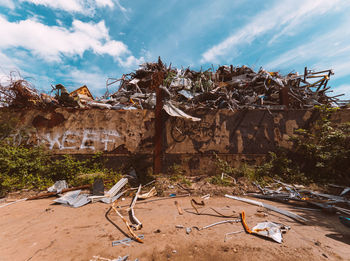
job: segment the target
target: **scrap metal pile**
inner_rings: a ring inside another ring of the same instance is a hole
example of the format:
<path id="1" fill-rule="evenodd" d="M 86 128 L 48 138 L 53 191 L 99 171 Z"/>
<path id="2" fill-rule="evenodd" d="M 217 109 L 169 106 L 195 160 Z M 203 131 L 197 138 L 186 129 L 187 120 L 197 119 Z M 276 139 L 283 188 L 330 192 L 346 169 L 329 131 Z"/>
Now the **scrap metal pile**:
<path id="1" fill-rule="evenodd" d="M 155 104 L 154 76 L 162 73 L 164 80 L 160 87 L 163 91 L 165 99 L 175 106 L 185 110 L 203 108 L 226 108 L 230 109 L 259 108 L 281 108 L 280 104 L 295 109 L 309 108 L 315 105 L 330 105 L 335 103 L 340 106 L 347 102 L 339 100 L 336 96 L 327 96 L 330 87 L 327 87 L 330 76 L 334 74 L 332 70 L 317 72 L 305 69 L 304 76 L 297 73 L 291 73 L 286 76 L 282 76 L 277 72 L 271 72 L 261 69 L 257 72 L 246 66 L 239 67 L 227 66 L 221 66 L 215 71 L 211 69 L 204 71 L 197 71 L 186 69 L 167 68 L 159 59 L 158 63 L 145 63 L 134 73 L 125 75 L 120 79 L 111 79 L 107 86 L 119 83 L 118 91 L 110 95 L 108 91 L 105 97 L 110 97 L 110 102 L 114 108 L 121 108 L 131 100 L 133 107 L 142 108 L 153 108 Z"/>
<path id="2" fill-rule="evenodd" d="M 346 197 L 349 196 L 350 188 L 331 184 L 327 186 L 334 190 L 338 190 L 339 195 L 335 195 L 322 193 L 306 189 L 301 185 L 293 185 L 287 184 L 277 180 L 275 180 L 276 183 L 272 184 L 268 187 L 262 187 L 257 184 L 256 185 L 262 194 L 258 194 L 254 193 L 249 195 L 257 198 L 269 200 L 296 205 L 305 205 L 312 208 L 321 209 L 328 213 L 340 213 L 344 215 L 350 215 L 350 199 Z"/>
<path id="3" fill-rule="evenodd" d="M 0 84 L 0 107 L 5 107 L 9 106 L 18 108 L 44 105 L 43 101 L 37 91 L 32 87 L 30 83 L 24 80 L 18 79 L 20 80 L 12 80 L 6 85 Z"/>
<path id="4" fill-rule="evenodd" d="M 293 73 L 283 76 L 276 72 L 269 72 L 261 68 L 258 72 L 246 66 L 236 67 L 232 66 L 220 66 L 216 71 L 212 68 L 198 71 L 188 69 L 179 69 L 168 67 L 159 59 L 157 63 L 146 63 L 142 65 L 134 72 L 124 75 L 119 79 L 109 78 L 106 83 L 107 92 L 102 98 L 94 98 L 85 85 L 70 93 L 60 83 L 53 87 L 54 97 L 44 93 L 39 94 L 24 80 L 11 81 L 7 86 L 0 85 L 0 98 L 2 106 L 23 107 L 40 106 L 58 106 L 88 108 L 95 107 L 103 109 L 127 110 L 134 109 L 154 109 L 156 104 L 156 89 L 161 88 L 166 111 L 171 110 L 187 110 L 203 108 L 216 109 L 224 108 L 233 110 L 242 109 L 257 109 L 261 108 L 270 109 L 281 109 L 285 108 L 298 109 L 311 108 L 315 105 L 329 105 L 344 106 L 350 101 L 338 99 L 342 95 L 328 96 L 331 91 L 328 85 L 329 78 L 334 74 L 332 70 L 315 72 L 306 68 L 303 75 Z"/>

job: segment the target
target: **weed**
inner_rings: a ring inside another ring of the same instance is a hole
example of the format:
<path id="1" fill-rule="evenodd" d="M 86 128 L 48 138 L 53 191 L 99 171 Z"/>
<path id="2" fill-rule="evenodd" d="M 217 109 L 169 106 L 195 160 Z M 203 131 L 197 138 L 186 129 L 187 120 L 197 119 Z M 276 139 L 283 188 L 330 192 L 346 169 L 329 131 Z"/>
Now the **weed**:
<path id="1" fill-rule="evenodd" d="M 223 173 L 229 176 L 234 177 L 245 177 L 249 179 L 250 180 L 256 180 L 258 177 L 255 170 L 255 166 L 251 166 L 246 163 L 242 163 L 238 168 L 232 167 L 227 161 L 222 159 L 216 154 L 215 155 L 216 159 L 215 163 L 219 172 L 219 173 Z"/>
<path id="2" fill-rule="evenodd" d="M 51 185 L 56 181 L 65 179 L 70 185 L 74 186 L 93 183 L 94 179 L 101 176 L 106 182 L 107 187 L 116 183 L 121 178 L 122 172 L 104 168 L 105 164 L 101 153 L 97 153 L 91 157 L 85 160 L 78 160 L 72 156 L 66 155 L 59 157 L 55 157 L 41 147 L 27 147 L 23 145 L 15 146 L 11 138 L 11 134 L 14 130 L 18 122 L 16 118 L 11 118 L 11 114 L 0 112 L 1 119 L 0 126 L 0 197 L 11 191 L 23 189 L 37 189 L 41 190 L 46 188 Z"/>
<path id="3" fill-rule="evenodd" d="M 189 186 L 193 185 L 192 184 L 190 180 L 185 177 L 187 176 L 181 175 L 171 175 L 169 179 L 170 179 L 170 181 L 184 184 Z"/>
<path id="4" fill-rule="evenodd" d="M 257 174 L 255 166 L 251 166 L 248 164 L 244 162 L 239 167 L 234 169 L 233 176 L 236 177 L 244 177 L 248 179 L 248 180 L 255 181 L 260 180 L 260 176 L 258 175 Z"/>
<path id="5" fill-rule="evenodd" d="M 215 158 L 215 164 L 217 168 L 218 169 L 220 174 L 223 173 L 224 173 L 231 176 L 235 173 L 235 168 L 230 165 L 227 161 L 222 159 L 215 153 L 214 152 Z"/>
<path id="6" fill-rule="evenodd" d="M 95 177 L 99 176 L 114 183 L 122 176 L 119 172 L 104 168 L 101 159 L 101 155 L 96 155 L 87 160 L 81 161 L 77 160 L 71 156 L 65 155 L 61 159 L 54 158 L 47 152 L 41 148 L 28 148 L 21 146 L 12 146 L 2 141 L 0 148 L 0 194 L 4 196 L 7 192 L 22 189 L 37 189 L 42 190 L 53 184 L 55 181 L 64 179 L 72 186 L 92 183 Z"/>
<path id="7" fill-rule="evenodd" d="M 164 80 L 164 83 L 162 83 L 166 86 L 169 86 L 173 80 L 176 76 L 176 73 L 172 71 L 170 71 L 167 75 Z"/>
<path id="8" fill-rule="evenodd" d="M 216 154 L 216 164 L 219 171 L 233 177 L 245 177 L 253 181 L 263 182 L 268 178 L 272 178 L 276 177 L 287 182 L 310 183 L 315 182 L 319 183 L 334 182 L 350 182 L 349 176 L 350 162 L 350 122 L 342 124 L 336 124 L 331 121 L 331 116 L 337 109 L 324 106 L 315 107 L 321 118 L 315 122 L 311 129 L 298 129 L 290 139 L 293 145 L 290 149 L 279 147 L 274 152 L 270 152 L 264 164 L 256 167 L 243 164 L 238 168 L 234 168 L 226 161 L 220 158 Z M 211 179 L 213 183 L 219 183 L 218 176 Z"/>
<path id="9" fill-rule="evenodd" d="M 342 182 L 350 182 L 349 178 L 350 160 L 350 122 L 342 124 L 336 124 L 331 122 L 331 116 L 337 109 L 324 106 L 319 106 L 314 108 L 320 113 L 320 119 L 316 121 L 313 127 L 309 130 L 303 129 L 299 129 L 295 131 L 295 135 L 290 138 L 293 143 L 292 149 L 279 148 L 276 153 L 270 153 L 268 161 L 257 169 L 259 175 L 276 176 L 290 182 L 298 182 L 305 183 L 316 182 L 320 183 L 341 181 Z"/>
<path id="10" fill-rule="evenodd" d="M 184 171 L 185 172 L 182 167 L 181 165 L 174 163 L 173 165 L 169 167 L 168 172 L 170 174 L 173 176 L 180 176 L 184 175 Z"/>
<path id="11" fill-rule="evenodd" d="M 174 182 L 179 182 L 183 184 L 185 184 L 189 186 L 192 184 L 190 180 L 188 180 L 184 174 L 184 172 L 185 172 L 181 166 L 182 165 L 176 164 L 174 163 L 169 169 L 168 173 L 170 174 L 170 178 L 169 179 Z"/>
<path id="12" fill-rule="evenodd" d="M 226 177 L 224 176 L 222 179 L 221 175 L 214 175 L 216 176 L 212 176 L 208 178 L 207 179 L 208 182 L 215 185 L 225 186 L 229 186 L 233 184 L 233 180 Z"/>

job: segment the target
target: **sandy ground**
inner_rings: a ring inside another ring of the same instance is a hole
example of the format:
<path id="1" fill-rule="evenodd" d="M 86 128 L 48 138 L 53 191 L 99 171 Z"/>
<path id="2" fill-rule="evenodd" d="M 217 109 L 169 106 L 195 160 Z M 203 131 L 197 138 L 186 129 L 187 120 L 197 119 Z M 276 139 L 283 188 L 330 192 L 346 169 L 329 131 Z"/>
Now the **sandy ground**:
<path id="1" fill-rule="evenodd" d="M 267 202 L 302 215 L 310 220 L 309 225 L 303 225 L 276 213 L 268 211 L 266 216 L 258 212 L 258 207 L 223 197 L 218 197 L 207 199 L 205 208 L 212 207 L 228 215 L 245 211 L 248 225 L 252 227 L 259 222 L 270 221 L 282 223 L 291 227 L 290 231 L 283 235 L 285 241 L 281 244 L 243 232 L 232 236 L 224 243 L 225 233 L 242 230 L 241 223 L 219 225 L 205 230 L 197 231 L 194 228 L 190 234 L 186 234 L 185 229 L 176 228 L 175 225 L 182 225 L 186 227 L 195 226 L 201 227 L 219 221 L 229 219 L 207 215 L 194 215 L 189 196 L 184 198 L 170 199 L 135 205 L 135 214 L 143 224 L 143 228 L 136 233 L 144 235 L 144 243 L 131 242 L 129 246 L 124 245 L 112 246 L 112 241 L 125 238 L 126 227 L 119 217 L 112 211 L 108 212 L 110 206 L 102 203 L 89 204 L 77 209 L 54 204 L 51 199 L 46 199 L 22 202 L 0 209 L 0 261 L 29 260 L 88 260 L 97 255 L 107 258 L 116 258 L 120 256 L 129 255 L 129 260 L 202 260 L 350 260 L 350 229 L 342 225 L 338 220 L 337 216 L 324 214 L 319 211 L 297 210 L 287 205 Z M 179 202 L 183 209 L 188 210 L 183 215 L 179 215 L 174 203 L 175 199 Z M 127 204 L 131 199 L 127 199 L 119 204 Z M 208 209 L 206 213 L 214 213 Z M 126 215 L 126 211 L 121 212 Z"/>

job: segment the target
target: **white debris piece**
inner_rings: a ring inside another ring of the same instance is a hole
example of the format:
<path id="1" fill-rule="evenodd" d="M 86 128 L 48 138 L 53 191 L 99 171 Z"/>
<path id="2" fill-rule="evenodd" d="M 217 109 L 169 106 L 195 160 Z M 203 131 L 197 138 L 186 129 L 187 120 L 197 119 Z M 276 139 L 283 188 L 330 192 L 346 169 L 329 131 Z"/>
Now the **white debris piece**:
<path id="1" fill-rule="evenodd" d="M 289 211 L 278 208 L 269 204 L 258 201 L 245 198 L 228 195 L 226 193 L 225 197 L 241 201 L 251 204 L 266 208 L 278 213 L 282 214 L 291 218 L 301 223 L 305 224 L 308 220 L 300 216 Z"/>
<path id="2" fill-rule="evenodd" d="M 60 181 L 56 181 L 54 185 L 53 185 L 47 189 L 49 193 L 50 192 L 57 192 L 59 195 L 63 189 L 67 189 L 68 187 L 67 182 L 64 180 L 58 180 Z"/>
<path id="3" fill-rule="evenodd" d="M 171 102 L 172 101 L 166 101 L 163 106 L 163 108 L 170 116 L 183 118 L 188 119 L 194 121 L 201 121 L 201 119 L 196 117 L 191 116 L 187 114 L 178 108 L 174 106 Z"/>
<path id="4" fill-rule="evenodd" d="M 111 198 L 115 196 L 123 187 L 127 184 L 128 180 L 127 178 L 123 178 L 119 180 L 105 195 L 106 196 Z"/>
<path id="5" fill-rule="evenodd" d="M 54 202 L 55 202 L 63 204 L 76 208 L 85 205 L 91 201 L 86 194 L 80 194 L 81 190 L 77 190 L 75 191 L 67 192 L 66 194 L 59 198 L 54 200 Z"/>
<path id="6" fill-rule="evenodd" d="M 189 100 L 193 99 L 194 97 L 194 96 L 190 91 L 186 90 L 182 90 L 178 92 L 180 94 Z"/>
<path id="7" fill-rule="evenodd" d="M 282 229 L 285 230 L 285 231 L 290 229 L 290 227 L 286 226 L 285 226 L 282 224 L 275 223 L 271 222 L 261 222 L 263 223 L 258 223 L 252 230 L 253 233 L 258 234 L 262 236 L 270 238 L 279 243 L 282 243 Z"/>

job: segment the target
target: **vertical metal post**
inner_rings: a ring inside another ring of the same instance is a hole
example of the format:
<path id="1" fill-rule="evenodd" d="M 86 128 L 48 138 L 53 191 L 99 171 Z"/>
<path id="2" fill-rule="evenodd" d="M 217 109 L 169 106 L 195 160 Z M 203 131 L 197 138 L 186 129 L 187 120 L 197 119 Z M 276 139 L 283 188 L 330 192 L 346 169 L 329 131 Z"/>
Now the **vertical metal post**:
<path id="1" fill-rule="evenodd" d="M 282 87 L 284 88 L 280 89 L 279 93 L 280 105 L 285 105 L 288 109 L 289 107 L 289 94 L 288 96 L 289 88 L 287 87 Z"/>
<path id="2" fill-rule="evenodd" d="M 163 104 L 163 100 L 162 89 L 159 88 L 163 81 L 163 72 L 158 72 L 153 75 L 152 80 L 152 87 L 155 88 L 156 95 L 155 118 L 155 131 L 154 142 L 153 165 L 153 172 L 154 174 L 158 174 L 162 172 L 163 147 L 163 135 L 164 125 Z"/>

